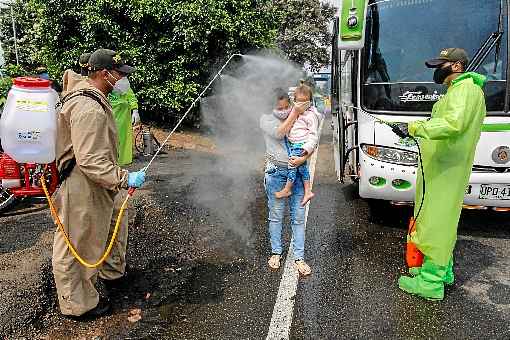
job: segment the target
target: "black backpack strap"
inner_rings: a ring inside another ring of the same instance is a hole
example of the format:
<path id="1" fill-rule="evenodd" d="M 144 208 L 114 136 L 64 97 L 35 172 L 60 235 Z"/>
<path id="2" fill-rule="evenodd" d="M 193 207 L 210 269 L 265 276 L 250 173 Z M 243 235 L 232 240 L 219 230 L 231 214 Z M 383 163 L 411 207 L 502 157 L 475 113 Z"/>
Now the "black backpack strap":
<path id="1" fill-rule="evenodd" d="M 71 173 L 76 165 L 76 159 L 74 156 L 73 158 L 65 163 L 64 164 L 61 170 L 60 172 L 59 170 L 59 184 L 62 184 L 71 174 Z"/>
<path id="2" fill-rule="evenodd" d="M 84 96 L 89 98 L 92 99 L 100 104 L 102 108 L 107 112 L 108 108 L 101 98 L 96 92 L 91 90 L 84 89 L 74 92 L 72 92 L 66 95 L 57 103 L 56 108 L 58 110 L 59 110 L 63 107 L 65 103 L 72 99 L 80 96 Z"/>
<path id="3" fill-rule="evenodd" d="M 94 91 L 88 90 L 81 90 L 79 91 L 70 93 L 65 96 L 57 103 L 56 108 L 57 110 L 61 110 L 64 104 L 68 101 L 76 97 L 80 96 L 84 96 L 92 99 L 99 103 L 106 112 L 108 107 L 104 104 L 102 100 Z M 62 184 L 70 175 L 77 163 L 76 158 L 74 157 L 65 163 L 62 168 L 59 172 L 59 184 Z"/>

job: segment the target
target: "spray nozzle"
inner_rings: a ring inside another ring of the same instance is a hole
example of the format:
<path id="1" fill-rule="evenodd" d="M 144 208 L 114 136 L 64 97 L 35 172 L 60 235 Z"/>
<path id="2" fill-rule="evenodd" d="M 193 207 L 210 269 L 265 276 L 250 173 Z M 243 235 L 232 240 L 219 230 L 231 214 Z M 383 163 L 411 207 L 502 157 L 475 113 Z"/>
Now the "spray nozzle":
<path id="1" fill-rule="evenodd" d="M 406 123 L 388 123 L 388 126 L 390 126 L 393 132 L 398 136 L 402 138 L 406 138 L 411 136 L 410 135 L 408 129 L 408 124 Z"/>

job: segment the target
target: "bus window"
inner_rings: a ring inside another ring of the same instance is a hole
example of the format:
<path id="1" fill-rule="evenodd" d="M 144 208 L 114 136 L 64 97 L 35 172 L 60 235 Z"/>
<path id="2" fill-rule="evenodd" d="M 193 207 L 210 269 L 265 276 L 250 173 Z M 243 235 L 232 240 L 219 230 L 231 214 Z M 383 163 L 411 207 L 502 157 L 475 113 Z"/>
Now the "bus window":
<path id="1" fill-rule="evenodd" d="M 449 47 L 459 47 L 465 49 L 472 57 L 490 34 L 498 30 L 501 0 L 411 0 L 394 0 L 377 4 L 376 0 L 371 0 L 367 16 L 367 29 L 365 49 L 362 54 L 362 78 L 364 82 L 362 90 L 362 104 L 369 110 L 418 112 L 423 111 L 431 111 L 433 104 L 447 91 L 445 86 L 434 84 L 432 80 L 433 70 L 426 68 L 423 61 L 437 56 L 440 50 Z M 506 44 L 507 36 L 506 17 L 503 17 L 505 32 L 501 42 L 501 52 L 497 68 L 495 62 L 494 50 L 476 71 L 487 76 L 488 82 L 485 89 L 488 111 L 503 111 L 506 85 L 506 65 L 507 61 Z"/>

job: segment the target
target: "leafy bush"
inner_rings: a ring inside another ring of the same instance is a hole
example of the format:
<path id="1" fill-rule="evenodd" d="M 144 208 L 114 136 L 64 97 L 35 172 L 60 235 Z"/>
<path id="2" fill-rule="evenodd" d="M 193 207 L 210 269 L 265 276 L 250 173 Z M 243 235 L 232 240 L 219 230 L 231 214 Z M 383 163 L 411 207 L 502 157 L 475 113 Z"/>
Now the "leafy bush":
<path id="1" fill-rule="evenodd" d="M 10 89 L 12 85 L 12 79 L 9 77 L 3 77 L 5 78 L 0 78 L 0 108 L 4 108 L 3 107 L 7 99 L 7 96 Z"/>
<path id="2" fill-rule="evenodd" d="M 19 32 L 19 47 L 22 64 L 31 70 L 40 65 L 46 66 L 52 78 L 59 79 L 65 70 L 76 65 L 76 61 L 81 53 L 101 48 L 107 48 L 119 51 L 124 58 L 137 67 L 137 71 L 131 76 L 131 83 L 139 99 L 144 117 L 162 122 L 172 122 L 195 98 L 212 73 L 231 53 L 248 51 L 255 48 L 272 47 L 275 41 L 278 23 L 274 21 L 269 0 L 131 0 L 17 0 L 15 6 Z M 3 12 L 2 32 L 11 32 L 8 26 L 8 12 Z M 9 42 L 6 47 L 6 57 L 13 61 L 13 46 Z"/>
<path id="3" fill-rule="evenodd" d="M 172 124 L 192 102 L 213 74 L 232 53 L 239 52 L 243 53 L 259 48 L 272 48 L 280 46 L 292 60 L 317 67 L 327 63 L 329 56 L 324 46 L 329 44 L 328 23 L 333 11 L 315 0 L 219 0 L 14 0 L 13 8 L 17 27 L 20 67 L 15 67 L 14 43 L 9 9 L 0 10 L 0 29 L 6 59 L 10 62 L 6 73 L 11 76 L 34 74 L 37 67 L 43 66 L 47 68 L 52 79 L 60 79 L 65 70 L 76 66 L 80 54 L 102 48 L 109 48 L 117 51 L 138 69 L 129 79 L 138 97 L 143 119 Z"/>

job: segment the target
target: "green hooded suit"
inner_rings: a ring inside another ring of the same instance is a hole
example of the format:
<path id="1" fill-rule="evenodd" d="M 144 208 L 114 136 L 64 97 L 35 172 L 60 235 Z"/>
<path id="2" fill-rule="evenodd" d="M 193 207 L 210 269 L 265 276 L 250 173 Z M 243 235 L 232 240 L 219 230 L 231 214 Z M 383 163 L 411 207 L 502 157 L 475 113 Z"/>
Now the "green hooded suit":
<path id="1" fill-rule="evenodd" d="M 409 133 L 413 136 L 419 138 L 423 164 L 418 165 L 424 169 L 426 188 L 424 203 L 416 224 L 416 232 L 411 235 L 411 239 L 422 253 L 438 265 L 446 266 L 453 252 L 457 237 L 457 227 L 465 194 L 472 168 L 476 147 L 480 137 L 481 129 L 486 113 L 485 101 L 482 89 L 485 82 L 485 77 L 476 73 L 465 73 L 454 80 L 448 90 L 446 95 L 434 105 L 431 119 L 423 121 L 417 121 L 409 124 Z M 420 169 L 418 173 L 415 203 L 415 214 L 417 214 L 422 199 L 423 187 Z"/>
<path id="2" fill-rule="evenodd" d="M 424 169 L 425 181 L 425 195 L 422 209 L 416 221 L 416 229 L 411 235 L 410 239 L 424 255 L 425 260 L 422 269 L 436 271 L 440 279 L 435 291 L 430 298 L 442 298 L 444 288 L 443 282 L 453 282 L 452 262 L 453 252 L 457 238 L 457 229 L 464 197 L 471 173 L 476 147 L 479 140 L 482 126 L 486 111 L 483 89 L 486 77 L 469 71 L 453 80 L 445 96 L 434 105 L 431 119 L 411 122 L 408 127 L 409 134 L 419 139 L 423 162 L 418 166 Z M 427 297 L 427 292 L 420 294 L 419 290 L 423 288 L 427 291 L 422 277 L 428 273 L 422 273 L 413 279 L 409 278 L 400 278 L 400 287 L 406 291 Z M 420 168 L 416 183 L 415 216 L 418 212 L 424 190 Z M 419 287 L 405 287 L 412 282 L 407 280 L 415 280 Z M 431 278 L 429 274 L 425 281 Z"/>
<path id="3" fill-rule="evenodd" d="M 133 155 L 133 136 L 131 112 L 133 110 L 138 109 L 137 99 L 131 88 L 124 94 L 119 94 L 115 92 L 110 93 L 108 98 L 112 106 L 113 112 L 117 126 L 119 142 L 118 151 L 118 162 L 121 167 L 132 163 Z"/>

